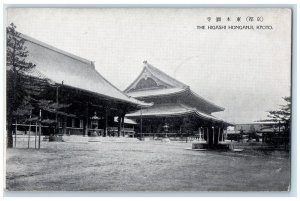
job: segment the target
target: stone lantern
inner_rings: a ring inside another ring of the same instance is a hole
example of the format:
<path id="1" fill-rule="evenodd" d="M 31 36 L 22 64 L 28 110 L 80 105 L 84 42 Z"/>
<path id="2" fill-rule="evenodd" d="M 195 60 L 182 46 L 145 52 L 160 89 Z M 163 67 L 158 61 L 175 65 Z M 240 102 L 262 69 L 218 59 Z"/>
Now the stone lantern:
<path id="1" fill-rule="evenodd" d="M 91 117 L 91 136 L 96 136 L 99 134 L 97 133 L 98 127 L 98 122 L 100 118 L 98 117 L 96 112 L 94 112 L 94 115 L 95 116 Z"/>
<path id="2" fill-rule="evenodd" d="M 163 127 L 164 133 L 165 135 L 163 139 L 162 138 L 162 142 L 169 143 L 170 143 L 170 139 L 169 139 L 167 134 L 169 130 L 169 126 L 166 122 L 165 125 Z"/>
<path id="3" fill-rule="evenodd" d="M 165 135 L 165 138 L 169 137 L 167 135 L 167 134 L 169 130 L 168 131 L 169 127 L 169 126 L 166 122 L 165 125 L 163 127 Z"/>

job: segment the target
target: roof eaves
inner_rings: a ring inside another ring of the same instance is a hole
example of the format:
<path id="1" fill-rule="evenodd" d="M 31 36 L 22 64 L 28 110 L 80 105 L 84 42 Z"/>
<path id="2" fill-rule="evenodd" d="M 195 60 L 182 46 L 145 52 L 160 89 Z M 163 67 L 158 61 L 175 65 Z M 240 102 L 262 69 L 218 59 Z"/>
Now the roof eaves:
<path id="1" fill-rule="evenodd" d="M 219 119 L 216 117 L 210 114 L 206 114 L 200 111 L 196 108 L 191 108 L 188 106 L 184 104 L 180 104 L 181 106 L 188 110 L 191 110 L 192 111 L 199 116 L 203 118 L 214 120 L 221 121 L 223 120 Z"/>
<path id="2" fill-rule="evenodd" d="M 188 85 L 186 88 L 179 88 L 180 90 L 175 92 L 164 94 L 158 94 L 150 95 L 152 94 L 148 95 L 132 96 L 131 97 L 137 98 L 152 97 L 160 97 L 164 96 L 163 97 L 172 95 L 179 94 L 184 92 L 188 89 Z M 130 97 L 130 94 L 129 95 Z"/>
<path id="3" fill-rule="evenodd" d="M 209 101 L 206 99 L 200 96 L 196 93 L 191 90 L 190 89 L 191 94 L 195 96 L 196 98 L 200 99 L 200 100 L 205 102 L 216 108 L 217 108 L 219 109 L 212 112 L 215 112 L 223 111 L 226 109 L 224 108 L 219 106 L 210 101 Z"/>
<path id="4" fill-rule="evenodd" d="M 140 106 L 152 106 L 151 103 L 145 103 L 136 99 L 132 100 L 132 98 L 129 98 L 129 100 L 126 100 L 110 96 L 103 94 L 102 94 L 95 92 L 80 88 L 79 88 L 65 84 L 63 85 L 71 88 L 77 89 L 90 93 L 94 94 L 100 97 L 103 97 L 109 99 L 114 99 L 121 102 L 125 102 L 133 104 Z M 56 83 L 59 84 L 61 83 Z M 134 102 L 135 101 L 137 102 Z"/>
<path id="5" fill-rule="evenodd" d="M 185 112 L 181 112 L 167 113 L 163 113 L 159 114 L 158 112 L 158 114 L 152 113 L 146 114 L 142 114 L 142 116 L 176 116 L 180 115 L 193 113 L 195 111 L 187 111 Z M 133 114 L 126 114 L 126 117 L 137 117 L 141 115 L 137 114 L 137 113 L 139 112 L 135 112 L 136 114 L 132 113 Z"/>

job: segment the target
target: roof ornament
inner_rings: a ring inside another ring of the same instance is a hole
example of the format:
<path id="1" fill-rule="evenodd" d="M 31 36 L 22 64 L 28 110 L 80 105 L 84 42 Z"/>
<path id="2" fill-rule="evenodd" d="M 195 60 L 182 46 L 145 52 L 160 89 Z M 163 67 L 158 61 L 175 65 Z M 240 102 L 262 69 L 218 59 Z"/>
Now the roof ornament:
<path id="1" fill-rule="evenodd" d="M 143 63 L 146 68 L 148 65 L 147 60 L 144 60 Z"/>

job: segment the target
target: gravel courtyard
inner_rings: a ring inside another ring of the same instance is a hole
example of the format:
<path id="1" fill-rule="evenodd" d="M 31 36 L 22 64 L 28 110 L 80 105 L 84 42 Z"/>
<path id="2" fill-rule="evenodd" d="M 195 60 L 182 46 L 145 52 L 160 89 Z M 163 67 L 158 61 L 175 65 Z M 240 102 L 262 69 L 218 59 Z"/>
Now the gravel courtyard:
<path id="1" fill-rule="evenodd" d="M 184 148 L 191 148 L 191 143 L 177 142 L 166 143 L 153 141 L 145 142 L 140 141 L 136 142 L 42 142 L 42 150 L 27 149 L 25 141 L 19 148 L 7 150 L 6 175 L 6 187 L 8 191 L 125 191 L 241 191 L 287 191 L 290 183 L 290 159 L 287 154 L 248 154 L 228 152 L 202 151 L 191 151 Z"/>

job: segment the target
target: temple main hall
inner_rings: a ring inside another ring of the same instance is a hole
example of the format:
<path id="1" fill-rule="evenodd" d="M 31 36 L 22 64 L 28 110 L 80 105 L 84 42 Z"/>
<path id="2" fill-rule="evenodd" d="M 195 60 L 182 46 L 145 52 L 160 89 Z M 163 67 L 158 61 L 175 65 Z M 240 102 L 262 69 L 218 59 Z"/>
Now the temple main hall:
<path id="1" fill-rule="evenodd" d="M 153 103 L 152 107 L 142 108 L 137 111 L 126 114 L 126 117 L 133 119 L 138 122 L 140 135 L 147 136 L 160 136 L 164 135 L 173 136 L 182 136 L 186 135 L 193 136 L 197 136 L 211 144 L 217 144 L 219 142 L 224 140 L 224 131 L 229 124 L 225 121 L 214 116 L 212 113 L 224 111 L 224 108 L 217 105 L 196 94 L 189 86 L 179 81 L 163 72 L 146 61 L 144 61 L 142 71 L 140 74 L 124 91 L 127 95 L 138 100 L 149 103 Z"/>
<path id="2" fill-rule="evenodd" d="M 37 80 L 47 81 L 45 89 L 39 94 L 39 98 L 49 101 L 53 101 L 53 104 L 62 105 L 69 105 L 67 107 L 57 110 L 51 112 L 49 108 L 44 108 L 36 107 L 32 109 L 32 116 L 38 116 L 40 111 L 42 126 L 42 135 L 50 135 L 54 133 L 52 128 L 57 124 L 58 129 L 57 133 L 62 134 L 92 136 L 123 136 L 128 135 L 134 132 L 133 125 L 136 123 L 125 118 L 125 114 L 136 110 L 142 107 L 147 107 L 149 104 L 143 102 L 129 97 L 102 76 L 95 68 L 94 62 L 72 54 L 30 37 L 23 34 L 19 36 L 24 39 L 26 47 L 29 53 L 27 60 L 36 65 L 27 75 Z M 14 124 L 19 129 L 28 129 L 28 122 L 22 122 L 18 119 L 18 123 Z M 55 120 L 55 123 L 50 123 L 45 120 Z M 127 129 L 125 125 L 130 127 Z"/>

